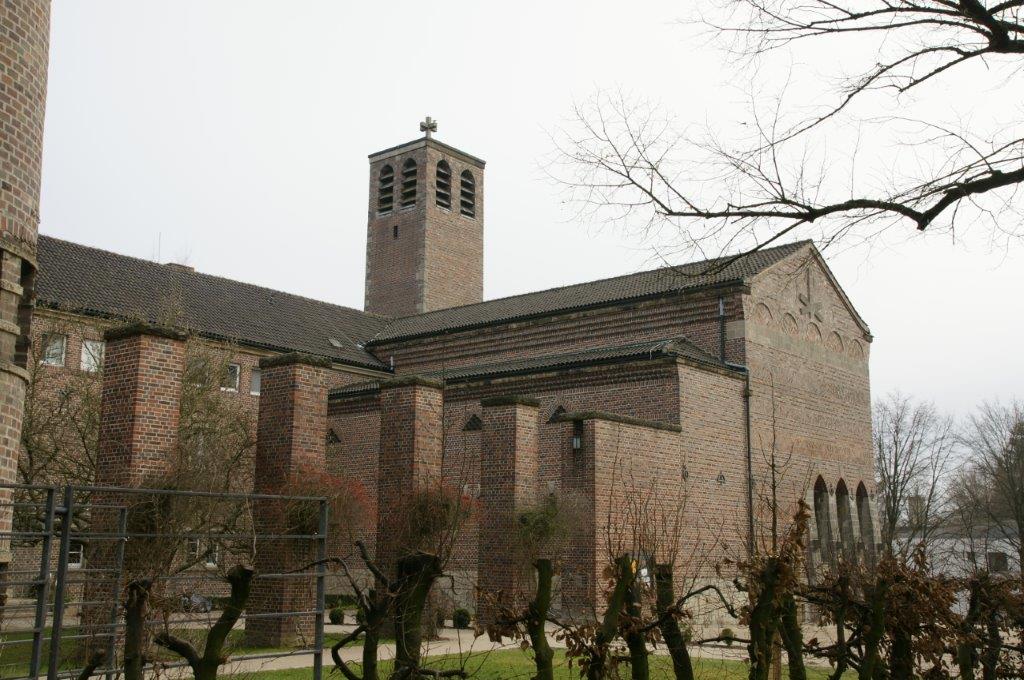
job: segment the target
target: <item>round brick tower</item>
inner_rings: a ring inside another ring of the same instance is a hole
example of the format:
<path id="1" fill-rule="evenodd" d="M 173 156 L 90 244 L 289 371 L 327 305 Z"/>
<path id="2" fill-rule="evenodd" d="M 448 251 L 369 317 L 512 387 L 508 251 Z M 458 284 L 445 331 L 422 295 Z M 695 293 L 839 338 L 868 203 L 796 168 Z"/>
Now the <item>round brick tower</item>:
<path id="1" fill-rule="evenodd" d="M 43 127 L 47 79 L 50 9 L 50 0 L 0 0 L 0 482 L 15 482 L 28 373 L 29 336 L 36 262 Z M 3 536 L 11 527 L 10 508 L 0 505 L 0 572 L 10 560 L 9 541 Z M 0 504 L 9 498 L 9 492 L 0 490 Z"/>

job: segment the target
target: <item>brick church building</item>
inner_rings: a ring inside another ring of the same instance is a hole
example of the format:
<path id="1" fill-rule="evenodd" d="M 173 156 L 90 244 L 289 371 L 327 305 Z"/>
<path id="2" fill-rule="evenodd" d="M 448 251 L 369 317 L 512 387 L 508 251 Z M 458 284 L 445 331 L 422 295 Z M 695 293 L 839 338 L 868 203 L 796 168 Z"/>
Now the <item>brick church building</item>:
<path id="1" fill-rule="evenodd" d="M 812 243 L 796 241 L 741 257 L 698 262 L 492 300 L 483 300 L 485 161 L 434 139 L 429 128 L 426 136 L 370 155 L 365 312 L 193 271 L 182 265 L 149 262 L 48 237 L 39 237 L 34 342 L 41 350 L 41 368 L 56 375 L 99 370 L 138 368 L 160 352 L 161 361 L 181 362 L 183 334 L 109 330 L 136 319 L 166 325 L 169 306 L 179 331 L 232 352 L 227 392 L 259 414 L 255 487 L 269 491 L 301 463 L 320 465 L 337 475 L 357 480 L 368 490 L 370 523 L 363 536 L 373 552 L 384 513 L 414 485 L 439 480 L 460 490 L 478 509 L 460 536 L 452 567 L 458 599 L 472 605 L 474 586 L 493 591 L 512 586 L 504 551 L 519 509 L 551 495 L 576 497 L 584 510 L 561 557 L 562 606 L 595 602 L 612 537 L 622 529 L 630 497 L 647 492 L 668 506 L 687 508 L 677 534 L 681 554 L 700 557 L 708 574 L 721 558 L 741 558 L 766 529 L 765 502 L 770 454 L 783 461 L 780 497 L 788 506 L 803 496 L 813 508 L 811 565 L 848 555 L 872 555 L 876 547 L 868 358 L 872 335 Z M 153 445 L 101 425 L 101 471 L 105 437 L 128 436 L 127 450 Z M 131 483 L 133 471 L 121 460 L 105 482 Z M 152 378 L 180 385 L 180 365 L 175 376 Z"/>

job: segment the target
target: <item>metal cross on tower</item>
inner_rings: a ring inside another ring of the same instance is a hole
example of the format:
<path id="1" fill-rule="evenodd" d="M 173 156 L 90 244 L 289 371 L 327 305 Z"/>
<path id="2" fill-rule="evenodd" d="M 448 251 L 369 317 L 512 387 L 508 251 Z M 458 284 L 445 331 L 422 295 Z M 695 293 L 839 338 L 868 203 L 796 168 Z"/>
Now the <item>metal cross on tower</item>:
<path id="1" fill-rule="evenodd" d="M 424 132 L 427 138 L 431 138 L 432 133 L 437 131 L 438 127 L 438 123 L 429 116 L 427 116 L 425 120 L 418 125 L 421 132 Z"/>

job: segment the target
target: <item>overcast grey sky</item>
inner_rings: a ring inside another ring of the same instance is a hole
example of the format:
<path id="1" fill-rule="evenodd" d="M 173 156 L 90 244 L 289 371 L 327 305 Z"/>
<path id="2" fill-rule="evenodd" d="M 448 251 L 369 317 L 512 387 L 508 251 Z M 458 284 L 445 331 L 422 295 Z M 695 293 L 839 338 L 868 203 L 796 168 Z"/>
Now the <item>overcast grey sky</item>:
<path id="1" fill-rule="evenodd" d="M 427 114 L 440 121 L 438 138 L 486 160 L 485 296 L 490 298 L 635 271 L 652 266 L 652 252 L 612 226 L 581 223 L 539 166 L 552 147 L 549 135 L 567 117 L 573 104 L 600 88 L 620 88 L 659 101 L 685 125 L 702 125 L 733 114 L 744 105 L 734 66 L 680 20 L 689 2 L 449 2 L 235 1 L 54 0 L 42 199 L 42 233 L 139 257 L 186 262 L 203 271 L 360 308 L 363 297 L 368 154 L 419 136 L 417 124 Z M 828 255 L 830 264 L 875 335 L 871 364 L 874 395 L 898 388 L 962 415 L 981 399 L 1024 396 L 1024 303 L 1024 248 L 992 249 L 978 242 L 900 236 L 869 253 L 861 248 Z M 930 96 L 943 107 L 950 92 L 941 88 Z"/>

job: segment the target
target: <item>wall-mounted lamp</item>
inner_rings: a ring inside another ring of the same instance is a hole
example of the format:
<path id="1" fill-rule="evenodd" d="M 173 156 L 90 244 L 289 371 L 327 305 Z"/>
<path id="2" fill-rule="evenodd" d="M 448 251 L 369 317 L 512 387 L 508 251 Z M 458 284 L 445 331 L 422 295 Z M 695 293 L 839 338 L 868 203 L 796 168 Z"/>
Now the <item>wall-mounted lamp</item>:
<path id="1" fill-rule="evenodd" d="M 583 421 L 573 421 L 573 430 L 571 442 L 572 449 L 574 453 L 578 453 L 582 450 L 583 428 Z"/>
<path id="2" fill-rule="evenodd" d="M 724 485 L 726 482 L 726 478 L 724 474 L 725 473 L 720 472 L 717 478 L 717 483 L 720 485 Z"/>
<path id="3" fill-rule="evenodd" d="M 689 472 L 687 467 L 686 464 L 683 464 L 681 470 L 681 476 L 683 481 L 687 481 L 689 476 Z"/>

